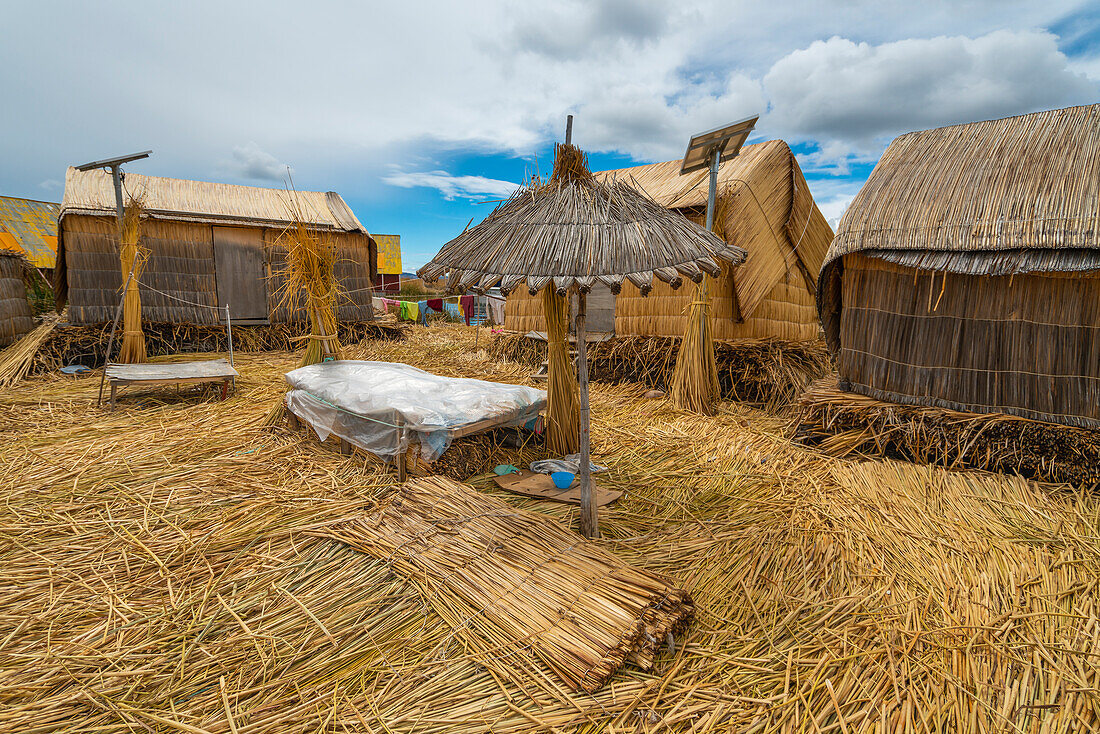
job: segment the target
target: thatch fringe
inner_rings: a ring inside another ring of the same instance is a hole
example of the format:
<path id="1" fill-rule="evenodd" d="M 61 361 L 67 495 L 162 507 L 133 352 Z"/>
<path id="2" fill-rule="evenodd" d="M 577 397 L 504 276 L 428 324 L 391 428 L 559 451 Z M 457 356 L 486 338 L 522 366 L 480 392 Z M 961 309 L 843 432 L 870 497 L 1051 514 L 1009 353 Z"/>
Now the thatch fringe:
<path id="1" fill-rule="evenodd" d="M 1040 481 L 1067 483 L 1088 487 L 1100 483 L 1100 432 L 1000 414 L 965 413 L 943 408 L 901 405 L 839 390 L 834 376 L 814 383 L 799 400 L 799 438 L 805 444 L 817 446 L 833 455 L 874 454 L 952 468 L 974 468 L 1015 475 Z"/>
<path id="2" fill-rule="evenodd" d="M 89 367 L 103 366 L 111 324 L 96 325 L 57 325 L 34 355 L 29 374 L 54 371 L 67 364 L 82 364 Z M 143 326 L 148 357 L 180 353 L 224 352 L 229 350 L 225 326 L 183 323 L 145 322 Z M 300 349 L 300 324 L 270 324 L 269 325 L 233 326 L 233 344 L 235 352 L 284 352 Z M 345 344 L 375 339 L 391 341 L 405 339 L 405 328 L 394 325 L 362 323 L 341 323 L 338 332 L 341 342 Z"/>
<path id="3" fill-rule="evenodd" d="M 830 363 L 823 341 L 789 341 L 775 338 L 714 343 L 721 399 L 761 404 L 770 409 L 779 409 L 791 404 L 812 382 L 829 371 Z M 589 374 L 592 381 L 611 383 L 638 382 L 657 389 L 668 390 L 681 339 L 673 337 L 616 337 L 603 342 L 593 342 L 588 345 Z M 490 358 L 496 361 L 518 362 L 536 369 L 546 359 L 546 342 L 522 334 L 504 333 L 495 336 L 490 346 Z"/>

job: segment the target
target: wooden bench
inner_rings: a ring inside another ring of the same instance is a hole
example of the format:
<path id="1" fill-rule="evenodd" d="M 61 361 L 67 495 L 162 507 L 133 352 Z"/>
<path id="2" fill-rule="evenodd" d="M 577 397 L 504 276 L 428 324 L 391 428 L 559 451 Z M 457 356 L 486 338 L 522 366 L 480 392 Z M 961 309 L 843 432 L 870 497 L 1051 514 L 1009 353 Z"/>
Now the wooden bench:
<path id="1" fill-rule="evenodd" d="M 170 363 L 121 364 L 108 364 L 105 370 L 106 377 L 110 385 L 110 410 L 114 409 L 118 392 L 124 387 L 135 386 L 182 385 L 186 384 L 221 383 L 221 400 L 226 399 L 230 386 L 235 384 L 235 379 L 240 374 L 224 359 L 202 361 Z"/>

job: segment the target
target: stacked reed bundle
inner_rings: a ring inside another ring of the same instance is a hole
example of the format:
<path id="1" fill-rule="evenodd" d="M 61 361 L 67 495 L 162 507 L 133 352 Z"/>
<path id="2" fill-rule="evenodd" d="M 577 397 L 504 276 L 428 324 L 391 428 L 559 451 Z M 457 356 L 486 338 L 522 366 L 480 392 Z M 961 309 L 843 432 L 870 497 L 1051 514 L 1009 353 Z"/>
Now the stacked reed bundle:
<path id="1" fill-rule="evenodd" d="M 125 287 L 123 310 L 123 332 L 117 361 L 121 363 L 143 363 L 147 358 L 145 341 L 141 323 L 141 301 L 138 284 L 151 251 L 140 244 L 141 217 L 143 210 L 143 203 L 140 199 L 131 194 L 125 207 L 122 224 L 120 247 L 120 260 L 122 281 Z"/>
<path id="2" fill-rule="evenodd" d="M 547 326 L 548 395 L 547 414 L 547 446 L 551 452 L 560 455 L 576 453 L 579 449 L 579 403 L 577 379 L 573 361 L 570 357 L 567 340 L 569 323 L 569 300 L 555 292 L 553 288 L 548 287 L 542 290 L 542 300 Z"/>
<path id="3" fill-rule="evenodd" d="M 378 512 L 324 528 L 320 533 L 387 562 L 393 569 L 422 588 L 436 610 L 475 653 L 480 653 L 486 662 L 506 659 L 508 678 L 531 673 L 531 664 L 524 659 L 527 649 L 575 691 L 597 691 L 627 659 L 649 668 L 667 635 L 678 631 L 691 619 L 694 609 L 689 595 L 658 575 L 637 569 L 543 515 L 521 510 L 446 478 L 432 477 L 407 482 Z"/>
<path id="4" fill-rule="evenodd" d="M 923 464 L 934 464 L 954 468 L 973 468 L 1018 475 L 1040 481 L 1066 483 L 1087 487 L 1100 483 L 1100 432 L 1001 414 L 977 414 L 960 412 L 944 408 L 903 405 L 839 390 L 835 378 L 826 378 L 812 385 L 800 398 L 799 437 L 805 444 L 817 446 L 833 455 L 872 454 L 898 457 Z"/>
<path id="5" fill-rule="evenodd" d="M 748 339 L 732 342 L 719 341 L 714 344 L 721 399 L 760 404 L 771 410 L 787 408 L 813 381 L 828 373 L 830 362 L 823 340 L 795 341 L 776 339 Z M 623 336 L 589 344 L 590 377 L 593 381 L 613 383 L 635 382 L 666 391 L 671 384 L 671 377 L 680 342 L 678 337 Z M 489 353 L 491 360 L 519 363 L 534 369 L 547 359 L 547 342 L 515 333 L 504 333 L 494 336 Z"/>

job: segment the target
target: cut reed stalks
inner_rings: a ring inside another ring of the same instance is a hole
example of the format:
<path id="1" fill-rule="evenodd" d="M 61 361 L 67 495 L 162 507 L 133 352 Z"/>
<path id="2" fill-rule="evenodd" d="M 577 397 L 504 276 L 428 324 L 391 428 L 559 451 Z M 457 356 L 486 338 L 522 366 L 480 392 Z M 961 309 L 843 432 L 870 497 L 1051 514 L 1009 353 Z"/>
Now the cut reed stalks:
<path id="1" fill-rule="evenodd" d="M 130 194 L 124 210 L 120 246 L 120 258 L 122 282 L 125 288 L 123 308 L 123 331 L 117 361 L 121 363 L 141 363 L 147 360 L 145 340 L 141 323 L 141 302 L 138 284 L 150 253 L 140 242 L 141 218 L 143 211 L 143 204 L 141 199 Z"/>
<path id="2" fill-rule="evenodd" d="M 579 403 L 577 377 L 574 362 L 570 357 L 568 345 L 569 311 L 569 302 L 567 297 L 560 295 L 550 286 L 541 291 L 547 326 L 548 394 L 547 425 L 547 446 L 551 453 L 562 455 L 576 453 L 579 449 Z"/>
<path id="3" fill-rule="evenodd" d="M 15 384 L 21 380 L 30 372 L 41 347 L 50 337 L 63 317 L 55 313 L 51 313 L 44 316 L 42 322 L 33 330 L 0 352 L 0 387 L 8 387 Z"/>
<path id="4" fill-rule="evenodd" d="M 711 334 L 707 282 L 696 286 L 695 296 L 690 304 L 686 328 L 671 380 L 671 400 L 677 407 L 705 415 L 713 415 L 721 395 L 713 339 Z"/>

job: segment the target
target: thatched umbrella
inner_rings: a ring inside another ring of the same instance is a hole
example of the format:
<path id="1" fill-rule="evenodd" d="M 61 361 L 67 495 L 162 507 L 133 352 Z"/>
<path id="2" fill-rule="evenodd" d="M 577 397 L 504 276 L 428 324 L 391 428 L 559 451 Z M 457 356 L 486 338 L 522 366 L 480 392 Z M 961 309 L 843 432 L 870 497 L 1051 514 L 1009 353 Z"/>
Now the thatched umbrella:
<path id="1" fill-rule="evenodd" d="M 547 182 L 535 180 L 502 203 L 482 222 L 444 245 L 434 259 L 418 271 L 419 276 L 431 283 L 446 275 L 449 290 L 483 292 L 497 285 L 505 295 L 524 284 L 533 296 L 548 287 L 563 297 L 572 292 L 579 294 L 576 324 L 578 378 L 580 387 L 580 457 L 579 478 L 582 497 L 581 531 L 588 537 L 598 536 L 598 525 L 590 478 L 589 408 L 585 334 L 586 294 L 599 283 L 618 293 L 624 281 L 632 282 L 644 296 L 650 292 L 654 276 L 677 289 L 685 277 L 699 283 L 705 274 L 719 275 L 722 261 L 734 266 L 745 260 L 745 251 L 726 242 L 683 217 L 663 207 L 622 181 L 599 182 L 592 176 L 583 153 L 568 142 L 557 146 L 554 172 Z"/>

